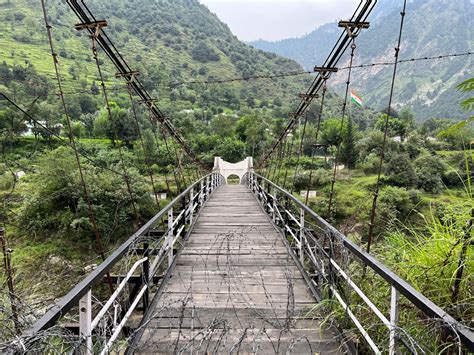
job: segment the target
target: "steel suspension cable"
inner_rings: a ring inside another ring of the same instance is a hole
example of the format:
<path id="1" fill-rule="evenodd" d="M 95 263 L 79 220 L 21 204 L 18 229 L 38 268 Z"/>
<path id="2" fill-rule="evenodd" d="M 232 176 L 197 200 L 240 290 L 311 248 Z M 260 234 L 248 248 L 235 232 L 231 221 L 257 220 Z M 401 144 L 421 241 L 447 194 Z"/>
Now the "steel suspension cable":
<path id="1" fill-rule="evenodd" d="M 304 142 L 306 131 L 308 119 L 308 111 L 305 111 L 304 118 L 303 130 L 301 134 L 300 141 L 297 158 L 296 167 L 293 178 L 293 181 L 290 192 L 293 194 L 295 187 L 297 175 L 299 172 L 299 165 L 304 145 Z"/>
<path id="2" fill-rule="evenodd" d="M 93 32 L 90 36 L 92 43 L 92 49 L 93 57 L 95 61 L 98 72 L 100 82 L 100 86 L 101 86 L 107 113 L 109 121 L 111 122 L 113 128 L 115 140 L 117 141 L 118 145 L 119 158 L 122 166 L 124 182 L 125 182 L 135 216 L 135 221 L 138 227 L 139 220 L 139 216 L 132 190 L 130 182 L 130 178 L 125 164 L 122 146 L 119 140 L 116 120 L 113 118 L 111 110 L 107 91 L 100 63 L 98 56 L 97 43 L 97 37 L 101 30 L 100 26 L 97 26 L 94 34 Z"/>
<path id="3" fill-rule="evenodd" d="M 129 83 L 127 86 L 130 100 L 131 108 L 132 113 L 136 127 L 137 133 L 143 150 L 145 161 L 145 165 L 147 169 L 155 199 L 158 208 L 160 205 L 158 194 L 154 180 L 153 173 L 151 166 L 151 161 L 149 153 L 146 148 L 138 118 L 138 117 L 132 93 L 133 91 Z"/>
<path id="4" fill-rule="evenodd" d="M 377 180 L 374 193 L 370 218 L 369 227 L 367 246 L 367 251 L 369 254 L 373 237 L 375 220 L 377 211 L 377 204 L 380 187 L 380 181 L 383 163 L 384 162 L 386 145 L 387 145 L 388 129 L 389 118 L 392 111 L 392 104 L 395 84 L 397 72 L 399 55 L 403 33 L 404 23 L 406 14 L 407 0 L 404 0 L 403 5 L 403 9 L 401 13 L 401 18 L 397 46 L 395 49 L 395 60 L 391 84 L 387 113 L 384 125 L 384 136 L 377 173 Z"/>
<path id="5" fill-rule="evenodd" d="M 339 141 L 337 145 L 335 157 L 334 162 L 333 173 L 331 181 L 327 214 L 326 218 L 331 221 L 332 215 L 332 207 L 334 199 L 334 195 L 337 173 L 338 165 L 343 138 L 342 136 L 347 107 L 347 103 L 349 94 L 349 90 L 351 81 L 352 67 L 355 51 L 357 47 L 355 43 L 355 35 L 352 39 L 348 77 L 346 83 L 345 95 L 343 105 L 342 114 L 338 137 Z"/>
<path id="6" fill-rule="evenodd" d="M 68 108 L 63 94 L 61 76 L 58 57 L 55 51 L 52 36 L 51 25 L 49 24 L 45 1 L 46 0 L 41 0 L 41 2 L 45 25 L 47 32 L 50 49 L 53 60 L 59 93 L 58 94 L 61 100 L 65 115 L 68 129 L 69 141 L 74 151 L 76 163 L 78 170 L 81 184 L 83 191 L 83 195 L 88 207 L 88 212 L 89 220 L 92 226 L 95 236 L 96 246 L 96 250 L 103 260 L 105 260 L 104 248 L 102 242 L 102 237 L 97 225 L 94 210 L 85 179 L 79 155 L 73 133 L 71 120 Z M 112 291 L 112 285 L 110 277 L 108 276 L 109 286 Z"/>
<path id="7" fill-rule="evenodd" d="M 185 166 L 183 163 L 183 156 L 180 154 L 182 153 L 173 143 L 171 146 L 174 152 L 174 156 L 175 154 L 177 165 L 178 163 L 179 172 L 181 176 L 183 184 L 183 188 L 185 188 L 188 184 L 189 183 L 190 185 L 190 181 L 186 181 L 186 175 Z"/>
<path id="8" fill-rule="evenodd" d="M 158 137 L 157 130 L 160 126 L 155 122 L 153 114 L 149 110 L 149 121 L 152 126 L 152 130 L 155 142 L 157 149 L 159 149 L 160 141 Z M 165 144 L 165 148 L 167 152 L 168 156 L 171 156 L 171 153 L 169 149 L 166 137 L 163 132 L 165 128 L 161 127 L 161 133 L 163 137 L 163 140 Z M 174 170 L 173 169 L 173 174 L 176 185 L 177 190 L 180 191 L 181 189 L 178 179 Z M 165 178 L 168 190 L 171 194 L 171 188 L 170 190 L 167 174 L 165 174 Z"/>
<path id="9" fill-rule="evenodd" d="M 282 171 L 284 161 L 289 144 L 288 140 L 288 136 L 287 136 L 284 141 L 282 145 L 282 148 L 280 152 L 280 156 L 277 162 L 276 166 L 276 170 L 275 181 L 278 186 L 281 176 L 281 169 Z"/>
<path id="10" fill-rule="evenodd" d="M 291 158 L 293 153 L 293 149 L 295 140 L 296 133 L 296 129 L 295 128 L 292 132 L 291 144 L 290 145 L 288 153 L 286 159 L 286 166 L 284 179 L 283 184 L 282 186 L 285 188 L 286 183 L 288 175 L 289 166 L 291 165 Z"/>
<path id="11" fill-rule="evenodd" d="M 282 143 L 278 148 L 277 153 L 278 154 L 274 155 L 273 163 L 274 162 L 272 171 L 270 171 L 269 178 L 270 181 L 274 181 L 274 180 L 276 176 L 276 171 L 281 157 L 283 146 L 285 143 L 285 141 L 283 141 L 283 145 Z"/>
<path id="12" fill-rule="evenodd" d="M 179 182 L 180 177 L 179 176 L 181 172 L 181 166 L 179 161 L 177 161 L 178 165 L 179 166 L 174 168 L 176 169 L 173 169 L 173 173 L 178 192 L 178 195 L 182 190 L 182 188 L 180 180 Z M 173 155 L 169 146 L 168 139 L 165 131 L 163 127 L 161 127 L 161 134 L 163 138 L 168 155 L 170 157 Z M 185 181 L 182 182 L 185 184 Z M 182 173 L 181 176 L 182 178 Z"/>
<path id="13" fill-rule="evenodd" d="M 319 136 L 321 126 L 321 122 L 323 114 L 324 107 L 325 101 L 325 97 L 328 89 L 327 88 L 327 76 L 322 79 L 324 80 L 321 98 L 320 110 L 319 110 L 316 130 L 315 137 L 315 144 L 317 144 Z M 314 171 L 315 157 L 313 147 L 311 149 L 311 166 L 308 184 L 305 199 L 305 205 L 308 205 L 309 194 L 312 183 L 312 180 Z"/>

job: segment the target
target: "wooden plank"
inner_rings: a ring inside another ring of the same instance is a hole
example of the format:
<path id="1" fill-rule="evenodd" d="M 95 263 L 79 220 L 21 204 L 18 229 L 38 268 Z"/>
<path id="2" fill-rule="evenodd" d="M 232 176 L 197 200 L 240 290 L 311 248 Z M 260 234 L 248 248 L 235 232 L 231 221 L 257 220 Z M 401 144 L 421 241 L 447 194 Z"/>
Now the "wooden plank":
<path id="1" fill-rule="evenodd" d="M 290 256 L 279 234 L 250 191 L 243 185 L 226 185 L 215 191 L 204 207 L 167 283 L 156 308 L 155 316 L 148 322 L 135 353 L 170 353 L 181 350 L 186 353 L 229 353 L 234 345 L 239 343 L 241 353 L 287 353 L 341 353 L 340 343 L 336 341 L 333 332 L 322 328 L 318 314 L 311 311 L 316 303 L 294 261 Z M 213 332 L 207 333 L 211 327 Z"/>

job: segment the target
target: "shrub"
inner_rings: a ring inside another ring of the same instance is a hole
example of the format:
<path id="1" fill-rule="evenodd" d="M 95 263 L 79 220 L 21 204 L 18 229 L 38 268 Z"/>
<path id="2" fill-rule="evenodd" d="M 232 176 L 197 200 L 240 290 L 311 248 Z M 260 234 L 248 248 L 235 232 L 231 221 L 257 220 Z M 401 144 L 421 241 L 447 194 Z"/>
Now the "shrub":
<path id="1" fill-rule="evenodd" d="M 372 174 L 377 173 L 380 161 L 380 156 L 375 153 L 370 153 L 364 160 L 361 164 L 361 167 L 365 174 Z"/>
<path id="2" fill-rule="evenodd" d="M 389 229 L 398 221 L 404 220 L 411 212 L 415 206 L 415 202 L 418 194 L 413 190 L 409 192 L 405 188 L 388 186 L 381 190 L 379 200 L 377 217 L 378 221 L 375 225 L 385 226 L 385 229 Z"/>
<path id="3" fill-rule="evenodd" d="M 404 154 L 394 154 L 388 161 L 385 168 L 385 173 L 388 177 L 388 181 L 393 184 L 397 186 L 406 187 L 410 187 L 416 184 L 417 178 L 416 174 L 410 159 L 408 155 Z"/>
<path id="4" fill-rule="evenodd" d="M 443 187 L 442 178 L 445 172 L 446 168 L 442 161 L 438 157 L 429 155 L 424 155 L 415 160 L 414 164 L 417 177 L 417 181 L 418 187 L 428 192 L 433 193 L 439 193 Z"/>
<path id="5" fill-rule="evenodd" d="M 66 236 L 76 243 L 89 243 L 95 237 L 88 216 L 88 208 L 84 199 L 78 172 L 73 154 L 69 148 L 61 147 L 44 155 L 38 162 L 36 167 L 37 173 L 32 175 L 29 181 L 31 193 L 27 195 L 19 213 L 20 226 L 33 235 L 44 237 L 59 235 Z M 122 177 L 107 170 L 100 169 L 87 162 L 83 162 L 83 171 L 88 188 L 98 227 L 103 235 L 112 235 L 116 239 L 131 232 L 133 228 L 135 217 L 130 197 Z M 143 220 L 147 220 L 151 215 L 150 206 L 153 206 L 148 185 L 135 169 L 128 169 L 133 195 L 133 201 L 136 205 Z M 115 151 L 99 151 L 97 160 L 115 168 L 119 166 L 119 159 Z M 125 153 L 126 164 L 131 165 L 131 158 Z"/>
<path id="6" fill-rule="evenodd" d="M 208 43 L 204 41 L 201 41 L 196 44 L 196 46 L 192 49 L 191 54 L 193 59 L 198 61 L 202 63 L 206 63 L 210 61 L 217 61 L 221 60 L 219 55 Z"/>

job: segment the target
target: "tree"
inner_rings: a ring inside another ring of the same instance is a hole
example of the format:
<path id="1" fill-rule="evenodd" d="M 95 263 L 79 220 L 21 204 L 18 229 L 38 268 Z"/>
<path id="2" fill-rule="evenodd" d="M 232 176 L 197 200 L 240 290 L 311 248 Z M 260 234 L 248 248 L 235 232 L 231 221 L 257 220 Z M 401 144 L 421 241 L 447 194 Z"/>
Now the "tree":
<path id="1" fill-rule="evenodd" d="M 438 157 L 426 154 L 422 156 L 415 160 L 414 165 L 417 178 L 418 187 L 428 192 L 433 193 L 439 193 L 443 187 L 442 178 L 446 170 L 446 167 L 442 161 Z"/>
<path id="2" fill-rule="evenodd" d="M 395 221 L 403 221 L 410 213 L 414 207 L 414 198 L 411 196 L 409 191 L 404 188 L 399 187 L 387 186 L 381 190 L 380 195 L 377 219 L 381 221 L 378 225 L 392 226 Z"/>
<path id="3" fill-rule="evenodd" d="M 220 57 L 218 53 L 205 41 L 199 41 L 192 50 L 191 53 L 193 59 L 202 63 L 206 63 L 210 61 L 219 61 Z"/>
<path id="4" fill-rule="evenodd" d="M 248 144 L 249 148 L 251 148 L 251 155 L 255 156 L 260 153 L 263 143 L 266 139 L 266 130 L 268 127 L 264 120 L 264 116 L 261 114 L 253 113 L 242 116 L 236 123 L 235 130 L 238 138 L 242 141 Z"/>
<path id="5" fill-rule="evenodd" d="M 231 115 L 225 114 L 221 114 L 214 117 L 211 122 L 211 127 L 214 133 L 222 137 L 229 137 L 233 135 L 234 131 L 234 125 L 236 121 L 236 118 Z"/>
<path id="6" fill-rule="evenodd" d="M 347 122 L 343 123 L 342 132 L 341 131 L 341 119 L 334 118 L 325 120 L 322 124 L 321 131 L 321 143 L 326 146 L 338 146 L 342 141 L 343 137 L 347 135 Z"/>
<path id="7" fill-rule="evenodd" d="M 349 117 L 347 128 L 343 141 L 342 149 L 341 154 L 341 161 L 346 164 L 349 169 L 354 169 L 356 165 L 357 161 L 356 141 L 352 119 Z"/>
<path id="8" fill-rule="evenodd" d="M 112 140 L 113 144 L 115 144 L 116 140 L 122 140 L 126 145 L 130 146 L 133 140 L 137 139 L 136 127 L 133 120 L 129 115 L 129 111 L 120 107 L 116 102 L 110 102 L 110 119 L 106 108 L 101 110 L 94 122 L 94 133 L 95 137 L 108 138 Z"/>
<path id="9" fill-rule="evenodd" d="M 437 138 L 448 143 L 453 147 L 459 149 L 463 149 L 468 148 L 470 142 L 474 137 L 474 116 L 472 117 L 452 125 L 445 129 L 441 131 L 437 134 Z"/>
<path id="10" fill-rule="evenodd" d="M 448 127 L 452 124 L 452 120 L 448 119 L 430 118 L 422 123 L 420 129 L 419 127 L 419 132 L 423 135 L 429 136 L 431 135 L 435 135 L 440 131 Z"/>
<path id="11" fill-rule="evenodd" d="M 401 137 L 406 131 L 403 123 L 400 118 L 396 117 L 390 116 L 387 121 L 387 114 L 381 114 L 375 123 L 375 129 L 382 131 L 380 132 L 385 132 L 385 126 L 387 123 L 387 133 L 389 137 L 399 136 Z"/>
<path id="12" fill-rule="evenodd" d="M 382 132 L 378 131 L 368 131 L 370 132 L 365 132 L 365 136 L 357 142 L 357 148 L 359 152 L 360 158 L 362 160 L 368 156 L 373 153 L 380 156 L 383 144 L 384 136 Z"/>
<path id="13" fill-rule="evenodd" d="M 214 155 L 222 157 L 226 161 L 234 163 L 241 161 L 245 158 L 245 153 L 246 147 L 245 143 L 237 139 L 231 137 L 227 137 L 220 141 L 214 151 Z"/>
<path id="14" fill-rule="evenodd" d="M 91 95 L 83 94 L 78 98 L 79 103 L 82 113 L 92 113 L 96 112 L 98 107 L 96 101 Z"/>
<path id="15" fill-rule="evenodd" d="M 78 138 L 82 138 L 86 136 L 86 131 L 85 127 L 83 123 L 79 121 L 75 121 L 73 122 L 72 123 L 72 131 L 74 136 Z"/>
<path id="16" fill-rule="evenodd" d="M 19 220 L 20 226 L 35 236 L 46 238 L 59 234 L 75 243 L 89 245 L 94 238 L 94 233 L 88 217 L 88 208 L 83 196 L 80 178 L 72 150 L 67 147 L 61 147 L 45 154 L 39 159 L 36 165 L 36 171 L 29 182 L 29 191 L 19 212 Z M 96 222 L 98 227 L 104 235 L 110 234 L 115 240 L 132 231 L 135 217 L 132 202 L 129 198 L 124 199 L 127 188 L 122 177 L 108 170 L 100 169 L 83 160 L 82 165 L 85 179 L 88 185 L 89 196 L 93 206 Z M 133 196 L 133 202 L 137 204 L 144 220 L 148 219 L 152 214 L 148 207 L 153 205 L 146 181 L 134 168 L 128 168 Z M 107 164 L 115 164 L 118 159 L 116 151 L 104 150 L 99 152 L 102 161 Z"/>
<path id="17" fill-rule="evenodd" d="M 397 154 L 391 156 L 386 165 L 385 172 L 390 182 L 397 186 L 404 187 L 411 187 L 415 185 L 417 181 L 417 179 L 413 165 L 408 155 L 404 154 Z"/>
<path id="18" fill-rule="evenodd" d="M 96 83 L 95 81 L 92 83 L 91 90 L 92 95 L 98 95 L 100 92 L 99 88 Z"/>
<path id="19" fill-rule="evenodd" d="M 399 117 L 401 124 L 399 132 L 398 132 L 400 136 L 403 142 L 406 138 L 409 132 L 414 128 L 415 122 L 415 116 L 413 112 L 410 107 L 406 106 L 400 110 Z"/>

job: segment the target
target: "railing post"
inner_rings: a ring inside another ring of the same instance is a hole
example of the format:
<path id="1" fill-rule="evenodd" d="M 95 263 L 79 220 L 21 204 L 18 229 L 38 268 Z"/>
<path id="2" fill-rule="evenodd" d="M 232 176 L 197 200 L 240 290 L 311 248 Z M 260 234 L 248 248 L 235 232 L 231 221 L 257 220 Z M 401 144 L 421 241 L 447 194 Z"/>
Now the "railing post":
<path id="1" fill-rule="evenodd" d="M 206 177 L 205 190 L 205 200 L 207 201 L 209 194 L 209 187 L 210 181 L 209 176 Z"/>
<path id="2" fill-rule="evenodd" d="M 271 190 L 271 186 L 268 182 L 267 187 L 267 195 L 268 199 L 270 198 Z M 268 206 L 268 203 L 266 209 L 267 209 L 267 213 L 270 212 L 270 206 Z"/>
<path id="3" fill-rule="evenodd" d="M 393 285 L 391 288 L 391 298 L 390 321 L 390 333 L 389 354 L 394 355 L 399 353 L 398 349 L 397 334 L 397 328 L 399 317 L 399 292 Z"/>
<path id="4" fill-rule="evenodd" d="M 200 207 L 202 207 L 204 203 L 204 193 L 205 195 L 204 186 L 204 180 L 201 180 L 200 185 L 199 201 Z"/>
<path id="5" fill-rule="evenodd" d="M 194 188 L 191 188 L 190 194 L 189 211 L 190 211 L 189 218 L 189 224 L 191 225 L 193 222 L 194 204 Z"/>
<path id="6" fill-rule="evenodd" d="M 168 246 L 169 250 L 168 257 L 168 266 L 170 267 L 173 261 L 173 212 L 173 208 L 171 208 L 168 212 L 168 233 L 166 237 L 166 242 Z"/>
<path id="7" fill-rule="evenodd" d="M 287 210 L 288 212 L 289 210 L 289 201 L 286 195 L 285 198 L 285 202 L 283 214 L 284 221 L 283 222 L 283 233 L 286 240 L 288 238 L 288 234 L 287 225 L 289 228 L 289 218 Z"/>
<path id="8" fill-rule="evenodd" d="M 92 310 L 91 289 L 89 289 L 87 293 L 80 299 L 79 304 L 79 316 L 80 336 L 85 340 L 85 344 L 86 348 L 83 354 L 91 355 L 93 354 L 92 341 L 92 325 L 91 327 L 92 319 Z"/>
<path id="9" fill-rule="evenodd" d="M 305 221 L 305 213 L 303 209 L 300 209 L 300 232 L 299 230 L 300 238 L 300 251 L 299 249 L 300 257 L 300 261 L 303 267 L 304 267 L 304 257 L 305 239 L 304 235 Z"/>
<path id="10" fill-rule="evenodd" d="M 142 271 L 143 275 L 143 283 L 148 286 L 143 296 L 143 314 L 145 314 L 148 308 L 149 303 L 149 299 L 150 277 L 150 269 L 149 254 L 150 256 L 149 249 L 149 243 L 145 241 L 144 246 L 144 256 L 148 259 L 144 262 Z"/>
<path id="11" fill-rule="evenodd" d="M 272 218 L 274 223 L 277 224 L 277 211 L 276 213 L 277 207 L 277 192 L 275 191 L 273 200 L 272 201 L 272 205 L 273 211 Z"/>

